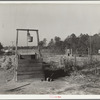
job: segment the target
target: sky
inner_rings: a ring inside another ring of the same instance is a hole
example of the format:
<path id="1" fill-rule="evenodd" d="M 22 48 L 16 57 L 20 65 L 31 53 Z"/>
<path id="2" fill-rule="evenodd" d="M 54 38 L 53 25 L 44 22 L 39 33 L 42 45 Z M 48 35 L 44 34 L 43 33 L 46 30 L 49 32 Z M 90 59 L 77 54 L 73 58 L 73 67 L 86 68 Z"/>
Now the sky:
<path id="1" fill-rule="evenodd" d="M 43 40 L 43 38 L 47 38 L 47 42 L 49 42 L 51 38 L 55 38 L 53 37 L 58 36 L 63 40 L 69 35 L 70 35 L 75 32 L 76 36 L 80 35 L 80 33 L 86 34 L 87 33 L 92 35 L 100 32 L 100 4 L 51 4 L 47 3 L 49 4 L 0 4 L 0 42 L 5 46 L 11 46 L 12 44 L 11 40 L 12 41 L 14 41 L 14 45 L 15 45 L 16 37 L 16 29 L 20 28 L 37 29 L 39 30 L 39 34 L 40 40 Z M 27 36 L 26 32 L 19 32 L 19 44 L 20 46 L 27 45 Z M 33 43 L 29 43 L 29 45 L 36 45 L 36 36 L 35 32 L 32 32 L 29 34 L 33 35 Z"/>

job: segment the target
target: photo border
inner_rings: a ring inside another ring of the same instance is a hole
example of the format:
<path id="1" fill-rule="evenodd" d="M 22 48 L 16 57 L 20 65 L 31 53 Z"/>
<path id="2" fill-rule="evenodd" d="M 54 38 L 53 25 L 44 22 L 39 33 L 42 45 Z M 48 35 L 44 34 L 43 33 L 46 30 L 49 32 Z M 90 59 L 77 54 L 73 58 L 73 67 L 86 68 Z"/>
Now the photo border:
<path id="1" fill-rule="evenodd" d="M 90 99 L 91 100 L 100 99 L 100 95 L 33 95 L 35 94 L 31 95 L 27 94 L 29 95 L 24 94 L 26 95 L 16 95 L 10 94 L 12 95 L 8 94 L 10 95 L 0 95 L 0 99 L 6 99 L 4 100 L 9 99 L 17 99 L 15 100 L 24 99 L 28 99 L 26 100 L 31 99 L 39 99 L 37 100 L 42 99 L 46 99 L 46 100 L 50 99 L 54 100 L 52 99 L 65 99 L 66 100 L 66 99 L 70 100 L 68 99 L 73 100 L 78 99 L 79 100 Z M 48 4 L 48 3 L 51 4 L 100 4 L 100 0 L 95 0 L 97 1 L 91 0 L 81 0 L 81 1 L 79 0 L 75 1 L 77 0 L 72 0 L 68 1 L 70 0 L 65 0 L 61 1 L 59 0 L 55 1 L 51 0 L 47 0 L 41 1 L 43 0 L 39 1 L 41 0 L 29 0 L 31 1 L 24 0 L 20 0 L 22 1 L 18 0 L 17 1 L 15 0 L 0 0 L 0 4 L 11 4 L 9 3 L 14 4 L 31 4 L 31 3 L 35 4 L 39 3 L 40 4 L 45 4 L 43 3 Z"/>

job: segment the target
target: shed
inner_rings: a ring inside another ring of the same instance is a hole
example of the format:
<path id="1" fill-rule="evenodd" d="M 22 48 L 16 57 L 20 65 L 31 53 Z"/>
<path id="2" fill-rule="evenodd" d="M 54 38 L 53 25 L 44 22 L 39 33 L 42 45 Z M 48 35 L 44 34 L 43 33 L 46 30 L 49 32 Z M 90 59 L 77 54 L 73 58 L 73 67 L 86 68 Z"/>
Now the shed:
<path id="1" fill-rule="evenodd" d="M 34 29 L 17 29 L 16 44 L 16 54 L 15 52 L 16 56 L 16 64 L 14 77 L 15 81 L 20 80 L 39 78 L 43 78 L 44 75 L 43 74 L 42 59 L 42 58 L 39 46 L 39 35 L 38 30 Z M 27 44 L 28 47 L 28 42 L 30 42 L 32 42 L 33 38 L 31 41 L 29 41 L 29 38 L 28 37 L 32 37 L 31 36 L 29 32 L 31 31 L 35 31 L 37 35 L 37 52 L 34 52 L 34 49 L 31 53 L 30 51 L 28 52 L 27 53 L 28 49 L 23 51 L 26 51 L 24 52 L 19 52 L 18 49 L 18 35 L 19 31 L 23 31 L 27 32 Z"/>

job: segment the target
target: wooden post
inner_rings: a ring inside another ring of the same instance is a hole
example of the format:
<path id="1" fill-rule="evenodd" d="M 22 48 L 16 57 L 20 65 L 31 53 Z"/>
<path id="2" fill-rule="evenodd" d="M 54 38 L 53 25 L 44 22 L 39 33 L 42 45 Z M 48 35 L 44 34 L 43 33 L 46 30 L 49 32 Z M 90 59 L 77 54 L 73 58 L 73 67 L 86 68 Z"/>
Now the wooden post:
<path id="1" fill-rule="evenodd" d="M 27 30 L 27 55 L 28 53 L 28 36 L 29 30 Z"/>
<path id="2" fill-rule="evenodd" d="M 18 44 L 18 31 L 17 29 L 16 41 L 16 54 L 17 56 Z"/>
<path id="3" fill-rule="evenodd" d="M 76 62 L 77 50 L 75 50 L 75 65 L 76 67 Z"/>
<path id="4" fill-rule="evenodd" d="M 14 69 L 14 80 L 17 81 L 17 73 L 18 61 L 18 30 L 17 30 L 16 43 L 16 56 L 15 54 L 16 58 L 16 65 Z"/>
<path id="5" fill-rule="evenodd" d="M 77 66 L 77 57 L 76 59 L 77 55 L 77 48 L 75 51 L 75 59 L 74 70 L 77 71 L 76 64 Z"/>
<path id="6" fill-rule="evenodd" d="M 40 58 L 42 56 L 40 51 L 39 42 L 39 37 L 38 30 L 36 31 L 37 33 L 37 41 L 39 54 Z"/>

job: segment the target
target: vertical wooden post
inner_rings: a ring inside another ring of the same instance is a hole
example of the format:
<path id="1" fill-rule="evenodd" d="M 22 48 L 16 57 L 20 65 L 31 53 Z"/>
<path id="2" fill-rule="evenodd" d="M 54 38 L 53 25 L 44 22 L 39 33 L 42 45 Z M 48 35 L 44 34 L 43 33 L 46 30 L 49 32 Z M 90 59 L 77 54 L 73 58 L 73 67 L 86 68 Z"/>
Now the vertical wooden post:
<path id="1" fill-rule="evenodd" d="M 77 50 L 75 50 L 75 68 L 76 66 L 76 62 Z"/>
<path id="2" fill-rule="evenodd" d="M 28 38 L 29 30 L 27 30 L 27 55 L 28 53 Z"/>
<path id="3" fill-rule="evenodd" d="M 39 34 L 37 29 L 36 33 L 37 31 L 37 41 L 39 54 L 40 58 L 42 56 L 40 51 L 39 42 Z"/>
<path id="4" fill-rule="evenodd" d="M 17 29 L 16 41 L 16 56 L 15 54 L 16 58 L 16 65 L 14 69 L 14 80 L 17 81 L 17 73 L 18 61 L 18 31 Z"/>

